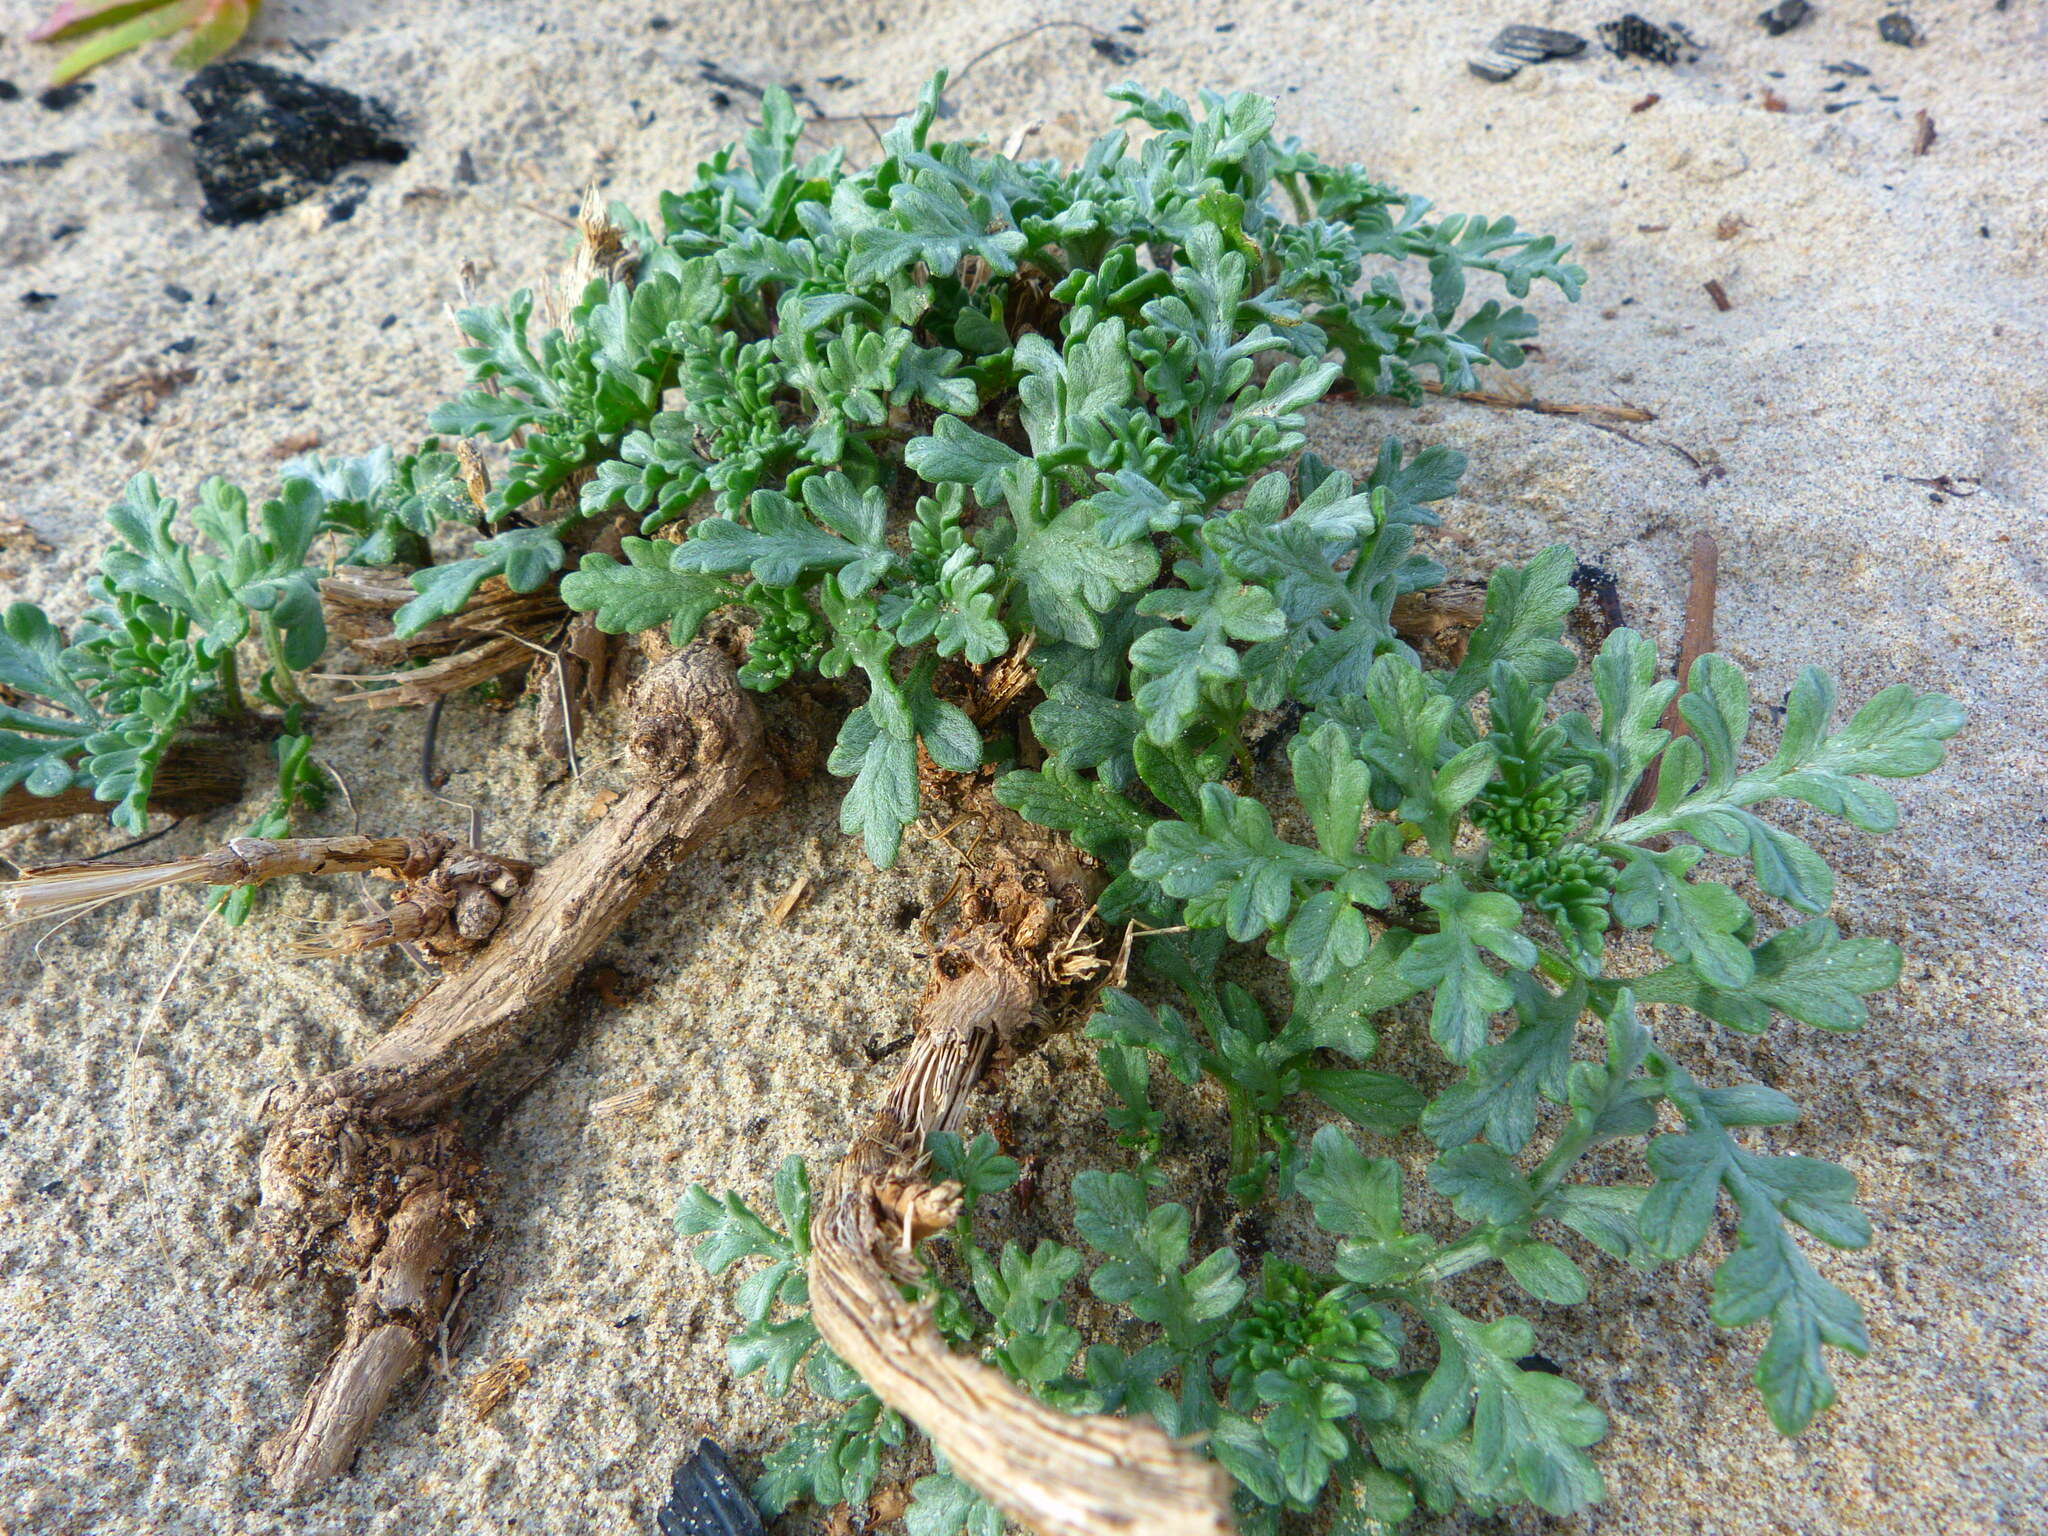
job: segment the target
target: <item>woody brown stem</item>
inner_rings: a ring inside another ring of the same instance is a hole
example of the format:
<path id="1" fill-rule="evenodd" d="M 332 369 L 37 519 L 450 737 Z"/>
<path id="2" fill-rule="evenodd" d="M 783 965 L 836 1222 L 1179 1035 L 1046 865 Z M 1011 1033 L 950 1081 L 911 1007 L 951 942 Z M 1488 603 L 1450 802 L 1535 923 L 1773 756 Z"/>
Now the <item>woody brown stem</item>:
<path id="1" fill-rule="evenodd" d="M 930 1132 L 957 1130 L 970 1092 L 997 1053 L 1016 1044 L 1053 980 L 1043 959 L 1062 930 L 1057 909 L 1074 901 L 1072 851 L 1046 846 L 1035 868 L 1000 868 L 1018 849 L 1003 837 L 996 871 L 972 871 L 978 890 L 962 904 L 970 920 L 934 961 L 934 978 L 917 1013 L 915 1041 L 870 1126 L 832 1175 L 814 1212 L 809 1280 L 812 1315 L 825 1341 L 886 1403 L 919 1424 L 954 1471 L 1014 1519 L 1043 1536 L 1103 1536 L 1141 1531 L 1166 1536 L 1210 1536 L 1230 1530 L 1228 1479 L 1221 1469 L 1188 1453 L 1147 1420 L 1061 1414 L 1028 1396 L 991 1368 L 947 1349 L 925 1306 L 905 1302 L 898 1287 L 921 1273 L 914 1243 L 958 1214 L 958 1188 L 928 1183 L 923 1148 Z"/>
<path id="2" fill-rule="evenodd" d="M 643 779 L 588 833 L 513 898 L 496 933 L 468 965 L 427 992 L 362 1059 L 290 1095 L 276 1112 L 260 1166 L 263 1197 L 272 1238 L 290 1257 L 360 1277 L 341 1344 L 320 1374 L 294 1423 L 265 1450 L 275 1487 L 290 1500 L 305 1497 L 349 1463 L 391 1390 L 423 1360 L 447 1304 L 455 1248 L 474 1220 L 474 1165 L 448 1115 L 483 1069 L 522 1039 L 538 1014 L 567 989 L 580 967 L 684 856 L 723 829 L 780 803 L 784 777 L 765 750 L 760 718 L 722 653 L 694 645 L 649 673 L 634 701 L 630 751 Z"/>

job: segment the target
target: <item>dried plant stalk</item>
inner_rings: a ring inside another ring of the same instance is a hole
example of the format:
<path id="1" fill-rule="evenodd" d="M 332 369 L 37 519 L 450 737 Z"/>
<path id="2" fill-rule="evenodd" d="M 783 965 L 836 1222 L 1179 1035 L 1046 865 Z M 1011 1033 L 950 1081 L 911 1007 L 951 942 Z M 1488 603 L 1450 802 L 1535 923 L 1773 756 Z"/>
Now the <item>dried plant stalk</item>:
<path id="1" fill-rule="evenodd" d="M 552 584 L 528 593 L 515 593 L 498 577 L 487 578 L 459 613 L 432 623 L 410 637 L 394 634 L 392 615 L 419 594 L 402 577 L 373 567 L 342 567 L 319 583 L 325 613 L 331 628 L 353 653 L 376 665 L 395 666 L 408 661 L 444 655 L 475 643 L 480 638 L 511 631 L 537 637 L 562 622 L 568 612 Z"/>
<path id="2" fill-rule="evenodd" d="M 273 1242 L 297 1264 L 319 1263 L 359 1281 L 342 1342 L 323 1368 L 295 1422 L 265 1450 L 275 1487 L 288 1499 L 303 1498 L 348 1464 L 391 1391 L 418 1365 L 441 1325 L 457 1243 L 474 1220 L 473 1163 L 447 1114 L 464 1091 L 568 986 L 581 966 L 687 853 L 730 825 L 780 803 L 784 775 L 766 751 L 760 717 L 721 652 L 693 645 L 646 675 L 633 702 L 630 752 L 643 780 L 570 850 L 542 870 L 509 906 L 499 930 L 465 969 L 437 983 L 361 1061 L 286 1096 L 275 1107 L 260 1170 L 266 1224 Z"/>
<path id="3" fill-rule="evenodd" d="M 394 1160 L 394 1168 L 406 1183 L 350 1302 L 345 1328 L 348 1344 L 336 1353 L 305 1398 L 293 1425 L 269 1446 L 273 1483 L 290 1497 L 299 1497 L 345 1471 L 394 1388 L 421 1364 L 454 1292 L 453 1254 L 460 1238 L 476 1219 L 471 1185 L 478 1166 L 463 1154 L 452 1128 L 414 1141 L 418 1156 Z"/>
<path id="4" fill-rule="evenodd" d="M 812 1315 L 825 1340 L 885 1402 L 919 1424 L 955 1471 L 1014 1519 L 1044 1536 L 1199 1536 L 1230 1531 L 1230 1481 L 1220 1468 L 1191 1455 L 1148 1421 L 1061 1414 L 1021 1392 L 997 1372 L 947 1349 L 924 1308 L 903 1301 L 898 1284 L 917 1276 L 914 1244 L 958 1215 L 958 1188 L 927 1182 L 924 1144 L 929 1133 L 958 1129 L 969 1093 L 998 1052 L 1017 1048 L 1041 1003 L 1074 967 L 1064 915 L 1093 896 L 1075 853 L 1010 819 L 992 869 L 972 871 L 960 927 L 934 961 L 934 977 L 918 1010 L 915 1041 L 873 1121 L 829 1179 L 813 1216 L 809 1280 Z"/>
<path id="5" fill-rule="evenodd" d="M 344 705 L 359 704 L 370 709 L 425 706 L 438 697 L 456 693 L 530 664 L 535 658 L 534 645 L 518 638 L 500 637 L 460 650 L 416 668 L 352 677 L 347 680 L 360 685 L 356 691 L 338 696 L 333 702 Z"/>
<path id="6" fill-rule="evenodd" d="M 1699 533 L 1690 542 L 1688 564 L 1688 593 L 1678 656 L 1673 674 L 1683 692 L 1695 662 L 1715 648 L 1714 632 L 1718 590 L 1718 544 L 1710 534 Z M 1659 782 L 1658 774 L 1646 774 L 1638 783 L 1630 797 L 1626 813 L 1631 816 L 1644 814 L 1655 801 Z M 1660 721 L 1661 727 L 1675 737 L 1690 731 L 1679 709 L 1679 698 L 1674 696 Z"/>
<path id="7" fill-rule="evenodd" d="M 69 863 L 25 869 L 20 879 L 0 888 L 0 929 L 42 917 L 61 916 L 112 900 L 176 884 L 258 885 L 284 876 L 371 872 L 395 878 L 419 878 L 434 868 L 454 844 L 435 833 L 409 838 L 376 838 L 361 836 L 289 839 L 238 838 L 208 853 L 167 861 Z M 524 873 L 532 868 L 522 860 L 490 860 L 494 865 Z"/>

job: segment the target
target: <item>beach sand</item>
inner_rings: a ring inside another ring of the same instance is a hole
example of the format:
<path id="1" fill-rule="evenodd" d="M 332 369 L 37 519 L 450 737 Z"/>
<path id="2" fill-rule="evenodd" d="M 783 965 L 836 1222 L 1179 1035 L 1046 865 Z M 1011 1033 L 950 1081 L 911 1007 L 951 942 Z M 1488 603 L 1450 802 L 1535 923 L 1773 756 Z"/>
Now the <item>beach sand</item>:
<path id="1" fill-rule="evenodd" d="M 0 40 L 0 160 L 68 155 L 0 170 L 0 511 L 34 533 L 0 546 L 0 591 L 73 616 L 84 603 L 104 505 L 144 466 L 182 498 L 215 470 L 263 492 L 295 440 L 346 453 L 409 440 L 459 383 L 446 311 L 465 263 L 494 297 L 553 268 L 583 186 L 643 207 L 743 123 L 750 100 L 700 79 L 701 60 L 752 81 L 800 82 L 833 113 L 902 109 L 924 76 L 1042 20 L 1084 18 L 1139 55 L 1120 66 L 1072 27 L 1051 27 L 986 58 L 953 93 L 953 135 L 1041 123 L 1040 152 L 1071 155 L 1108 123 L 1114 82 L 1276 94 L 1284 128 L 1450 210 L 1506 214 L 1574 241 L 1591 277 L 1580 305 L 1541 293 L 1542 355 L 1495 388 L 1656 413 L 1635 428 L 1456 402 L 1320 408 L 1311 441 L 1356 470 L 1387 434 L 1466 449 L 1472 467 L 1431 549 L 1460 576 L 1565 540 L 1615 573 L 1629 616 L 1672 654 L 1693 534 L 1720 540 L 1720 642 L 1774 701 L 1809 662 L 1836 672 L 1851 703 L 1896 680 L 1954 693 L 1971 717 L 1942 772 L 1900 785 L 1904 825 L 1879 840 L 1792 815 L 1840 871 L 1839 922 L 1904 946 L 1905 979 L 1853 1037 L 1779 1024 L 1757 1040 L 1669 1016 L 1656 1027 L 1703 1081 L 1765 1080 L 1808 1113 L 1756 1143 L 1841 1161 L 1858 1175 L 1877 1241 L 1820 1262 L 1869 1312 L 1873 1357 L 1835 1360 L 1843 1400 L 1798 1442 L 1777 1438 L 1747 1382 L 1762 1337 L 1707 1321 L 1710 1253 L 1647 1276 L 1593 1256 L 1594 1305 L 1531 1310 L 1550 1353 L 1610 1415 L 1607 1502 L 1580 1518 L 1437 1522 L 1431 1531 L 1798 1534 L 2048 1532 L 2048 1274 L 2042 1240 L 2048 801 L 2041 721 L 2048 670 L 2048 23 L 2038 5 L 1914 1 L 1923 47 L 1880 43 L 1876 5 L 1825 0 L 1812 22 L 1773 40 L 1741 0 L 1686 11 L 1703 53 L 1676 69 L 1588 54 L 1485 85 L 1464 64 L 1509 19 L 1590 32 L 1610 11 L 1585 4 L 1407 0 L 1065 10 L 1002 1 L 796 4 L 291 1 L 267 6 L 242 54 L 374 95 L 399 110 L 413 158 L 364 170 L 371 190 L 346 222 L 304 206 L 240 229 L 204 225 L 169 51 L 119 60 L 63 111 L 36 100 L 51 54 L 25 44 L 26 0 Z M 667 1215 L 692 1181 L 761 1199 L 782 1156 L 836 1157 L 854 1112 L 887 1078 L 863 1043 L 900 1034 L 924 970 L 918 916 L 952 877 L 945 849 L 915 838 L 898 870 L 877 875 L 836 829 L 837 788 L 823 780 L 688 863 L 605 948 L 606 986 L 579 988 L 475 1105 L 494 1184 L 462 1342 L 447 1371 L 404 1387 L 347 1478 L 306 1506 L 279 1509 L 254 1465 L 335 1338 L 331 1292 L 267 1272 L 254 1221 L 262 1096 L 354 1058 L 425 984 L 401 955 L 315 964 L 283 957 L 291 924 L 347 911 L 352 885 L 271 890 L 243 931 L 202 923 L 198 895 L 178 891 L 0 943 L 0 1523 L 11 1536 L 647 1531 L 674 1463 L 708 1431 L 750 1472 L 808 1402 L 778 1403 L 725 1366 L 732 1304 L 674 1242 Z M 438 757 L 496 849 L 545 858 L 587 827 L 622 770 L 600 721 L 576 781 L 538 751 L 532 710 L 449 709 Z M 317 750 L 348 782 L 365 831 L 448 825 L 417 781 L 418 715 L 329 713 Z M 1063 1041 L 1013 1073 L 1006 1091 L 1020 1143 L 1044 1149 L 1055 1195 L 1101 1131 L 1085 1050 Z M 0 834 L 8 859 L 42 863 L 113 846 L 120 834 L 85 819 Z M 158 851 L 192 852 L 245 826 L 268 792 L 258 772 L 247 806 L 177 830 Z M 94 403 L 112 383 L 167 366 L 195 372 L 156 406 Z M 532 1377 L 483 1422 L 464 1393 L 487 1369 L 517 1359 Z M 1217 1134 L 1218 1104 L 1170 1097 L 1191 1141 Z M 592 1122 L 593 1103 L 645 1084 L 645 1114 Z M 858 159 L 873 143 L 857 120 L 813 131 Z M 764 914 L 800 875 L 815 894 L 780 928 Z M 1049 1197 L 1014 1233 L 1061 1235 L 1063 1199 Z M 339 800 L 305 831 L 350 830 Z"/>

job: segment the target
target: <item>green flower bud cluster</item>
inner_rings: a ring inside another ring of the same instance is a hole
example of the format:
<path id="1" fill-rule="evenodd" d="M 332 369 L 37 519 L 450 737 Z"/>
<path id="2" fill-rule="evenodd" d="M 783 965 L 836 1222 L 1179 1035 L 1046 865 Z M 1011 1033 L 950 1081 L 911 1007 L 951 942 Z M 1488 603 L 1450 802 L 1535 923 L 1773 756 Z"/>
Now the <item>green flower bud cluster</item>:
<path id="1" fill-rule="evenodd" d="M 1378 1314 L 1338 1287 L 1333 1277 L 1315 1275 L 1292 1263 L 1268 1259 L 1262 1296 L 1249 1301 L 1228 1335 L 1222 1360 L 1229 1368 L 1232 1399 L 1246 1398 L 1259 1374 L 1270 1371 L 1301 1379 L 1306 1374 L 1338 1381 L 1362 1381 L 1370 1367 L 1388 1370 L 1398 1363 L 1399 1351 L 1382 1329 Z"/>
<path id="2" fill-rule="evenodd" d="M 798 588 L 772 587 L 756 582 L 750 583 L 739 601 L 754 609 L 758 621 L 737 679 L 747 688 L 765 692 L 773 690 L 799 670 L 814 665 L 827 637 L 819 617 Z"/>
<path id="3" fill-rule="evenodd" d="M 1574 826 L 1585 800 L 1586 773 L 1582 767 L 1554 773 L 1522 793 L 1511 793 L 1505 780 L 1473 804 L 1471 820 L 1488 836 L 1498 854 L 1524 859 L 1539 857 L 1559 848 Z"/>
<path id="4" fill-rule="evenodd" d="M 1585 843 L 1568 843 L 1541 854 L 1519 855 L 1497 842 L 1489 856 L 1489 868 L 1502 890 L 1545 914 L 1567 938 L 1575 936 L 1583 947 L 1597 953 L 1609 921 L 1609 904 L 1616 877 L 1614 863 Z"/>

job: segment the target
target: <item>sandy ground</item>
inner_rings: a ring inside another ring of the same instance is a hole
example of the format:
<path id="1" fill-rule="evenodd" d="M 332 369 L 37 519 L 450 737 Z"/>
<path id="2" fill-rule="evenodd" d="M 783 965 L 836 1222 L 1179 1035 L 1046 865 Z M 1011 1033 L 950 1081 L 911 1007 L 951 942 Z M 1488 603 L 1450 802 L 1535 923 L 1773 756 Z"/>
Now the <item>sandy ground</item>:
<path id="1" fill-rule="evenodd" d="M 1461 405 L 1324 410 L 1322 451 L 1358 466 L 1389 430 L 1472 453 L 1438 553 L 1462 573 L 1566 539 L 1615 570 L 1633 619 L 1672 644 L 1689 536 L 1720 537 L 1722 641 L 1774 698 L 1807 661 L 1837 670 L 1852 701 L 1898 679 L 1960 696 L 1972 721 L 1940 776 L 1904 785 L 1905 827 L 1876 843 L 1801 820 L 1842 869 L 1839 921 L 1905 946 L 1905 981 L 1858 1038 L 1780 1026 L 1757 1042 L 1666 1019 L 1672 1043 L 1710 1081 L 1760 1076 L 1809 1107 L 1772 1145 L 1842 1160 L 1861 1180 L 1879 1240 L 1825 1265 L 1869 1310 L 1874 1358 L 1840 1363 L 1843 1403 L 1799 1443 L 1775 1438 L 1745 1381 L 1761 1339 L 1711 1329 L 1703 1261 L 1646 1277 L 1596 1263 L 1597 1308 L 1542 1316 L 1548 1348 L 1611 1414 L 1608 1504 L 1573 1522 L 1521 1516 L 1442 1529 L 1651 1533 L 2048 1532 L 2048 1401 L 2043 1258 L 2044 761 L 2039 725 L 2048 636 L 2047 30 L 2038 4 L 1915 0 L 1924 48 L 1880 44 L 1876 0 L 1834 0 L 1790 37 L 1766 38 L 1746 0 L 1688 9 L 1705 55 L 1676 71 L 1594 56 L 1482 85 L 1463 62 L 1506 19 L 1592 30 L 1609 12 L 1587 4 L 1312 0 L 1212 8 L 1145 0 L 1143 11 L 1085 10 L 1142 56 L 1125 70 L 1054 28 L 983 62 L 954 96 L 966 128 L 998 134 L 1034 118 L 1063 155 L 1108 121 L 1100 91 L 1120 78 L 1276 93 L 1288 128 L 1452 209 L 1510 213 L 1575 240 L 1593 277 L 1579 307 L 1543 298 L 1544 352 L 1514 382 L 1552 400 L 1638 403 L 1658 419 L 1625 438 L 1575 420 Z M 833 790 L 820 786 L 683 870 L 606 950 L 620 1007 L 579 991 L 557 1013 L 575 1046 L 490 1132 L 494 1225 L 451 1377 L 411 1386 L 373 1433 L 354 1476 L 311 1505 L 280 1511 L 252 1468 L 333 1337 L 325 1293 L 264 1279 L 252 1223 L 261 1095 L 355 1056 L 422 983 L 401 957 L 311 966 L 280 957 L 289 923 L 342 911 L 350 890 L 274 892 L 242 933 L 204 925 L 189 893 L 100 914 L 0 960 L 0 1526 L 22 1534 L 645 1531 L 669 1467 L 706 1430 L 754 1461 L 791 1414 L 725 1370 L 729 1302 L 676 1249 L 665 1218 L 690 1181 L 760 1193 L 785 1152 L 835 1156 L 850 1112 L 881 1080 L 861 1043 L 899 1030 L 921 970 L 916 913 L 950 875 L 929 843 L 878 877 L 835 832 Z M 343 224 L 293 212 L 242 230 L 202 225 L 175 74 L 162 54 L 119 62 L 63 112 L 36 102 L 47 55 L 22 43 L 27 0 L 14 0 L 0 44 L 0 160 L 66 150 L 63 164 L 0 170 L 0 506 L 54 548 L 0 550 L 0 590 L 77 611 L 102 505 L 145 463 L 182 495 L 214 469 L 263 487 L 281 442 L 313 432 L 336 452 L 407 439 L 456 382 L 443 310 L 465 261 L 498 293 L 551 264 L 577 190 L 592 180 L 643 206 L 742 121 L 697 78 L 700 59 L 755 80 L 800 80 L 836 110 L 899 109 L 924 73 L 1064 10 L 998 0 L 812 4 L 274 3 L 246 52 L 391 101 L 417 148 Z M 537 753 L 530 714 L 451 710 L 440 757 L 500 848 L 543 856 L 577 834 L 618 772 L 600 738 L 579 784 Z M 413 780 L 417 717 L 330 720 L 319 749 L 350 782 L 367 829 L 401 831 L 447 818 Z M 1061 1189 L 1098 1113 L 1075 1047 L 1012 1078 L 1019 1135 L 1054 1152 L 1047 1187 Z M 7 834 L 0 852 L 27 863 L 109 847 L 109 829 L 83 821 Z M 151 416 L 92 404 L 109 382 L 176 362 L 197 372 Z M 487 1367 L 518 1358 L 534 1375 L 487 1423 L 460 1396 Z M 644 1118 L 591 1125 L 592 1102 L 643 1082 L 658 1096 Z M 187 851 L 231 833 L 253 800 L 158 846 Z M 818 894 L 781 930 L 762 913 L 802 873 Z M 487 1110 L 549 1058 L 552 1034 L 486 1090 Z M 1216 1104 L 1179 1100 L 1191 1145 L 1216 1131 Z M 1937 125 L 1930 153 L 1914 155 L 1918 111 Z M 863 152 L 859 125 L 818 134 Z"/>

